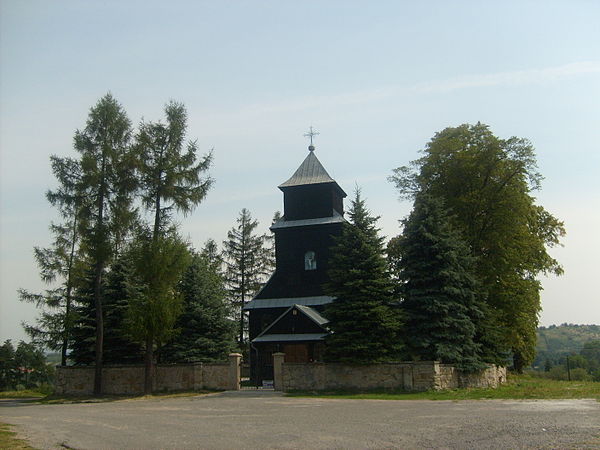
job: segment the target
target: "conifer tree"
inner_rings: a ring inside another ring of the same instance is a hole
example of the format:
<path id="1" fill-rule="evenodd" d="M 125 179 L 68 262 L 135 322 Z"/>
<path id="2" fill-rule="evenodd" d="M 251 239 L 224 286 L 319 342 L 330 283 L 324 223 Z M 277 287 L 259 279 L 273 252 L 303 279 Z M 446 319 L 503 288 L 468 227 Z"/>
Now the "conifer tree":
<path id="1" fill-rule="evenodd" d="M 224 247 L 223 256 L 226 268 L 225 273 L 226 284 L 236 320 L 238 324 L 238 346 L 243 349 L 245 342 L 246 318 L 243 309 L 247 301 L 251 299 L 262 286 L 269 267 L 268 252 L 265 248 L 266 235 L 253 234 L 258 225 L 257 221 L 252 219 L 250 212 L 245 208 L 240 212 L 237 222 L 237 226 L 228 231 L 228 240 L 223 242 Z"/>
<path id="2" fill-rule="evenodd" d="M 136 146 L 141 195 L 144 206 L 154 214 L 154 222 L 150 236 L 152 243 L 144 243 L 146 236 L 142 235 L 138 238 L 145 260 L 143 273 L 137 263 L 138 275 L 144 286 L 130 301 L 130 323 L 142 327 L 141 331 L 131 328 L 132 334 L 142 339 L 145 346 L 145 391 L 150 393 L 152 382 L 152 371 L 155 345 L 158 349 L 174 332 L 173 327 L 181 308 L 181 296 L 176 294 L 176 284 L 184 268 L 183 261 L 172 261 L 165 267 L 164 262 L 170 259 L 173 252 L 183 254 L 180 238 L 172 230 L 172 213 L 174 209 L 185 214 L 193 210 L 205 197 L 213 181 L 210 177 L 201 178 L 202 173 L 208 170 L 212 161 L 212 154 L 206 155 L 197 162 L 197 144 L 189 141 L 184 153 L 187 118 L 185 107 L 181 103 L 171 102 L 165 106 L 166 124 L 159 122 L 141 123 L 136 140 Z M 158 324 L 158 310 L 163 314 L 163 323 Z M 160 280 L 147 278 L 147 273 L 151 273 Z M 137 314 L 142 314 L 143 319 L 137 320 Z M 166 282 L 173 282 L 167 287 Z M 158 263 L 157 267 L 150 266 Z"/>
<path id="3" fill-rule="evenodd" d="M 464 370 L 471 371 L 483 368 L 481 345 L 476 342 L 477 325 L 483 321 L 482 309 L 484 305 L 480 291 L 474 275 L 474 260 L 469 254 L 468 247 L 457 232 L 452 229 L 449 217 L 442 200 L 422 192 L 416 197 L 413 211 L 405 221 L 403 233 L 397 243 L 401 256 L 398 265 L 403 297 L 402 308 L 405 317 L 404 332 L 405 351 L 410 359 L 423 360 L 438 360 L 444 363 L 451 363 Z"/>
<path id="4" fill-rule="evenodd" d="M 399 354 L 398 332 L 400 325 L 399 314 L 389 305 L 393 302 L 392 287 L 380 237 L 376 225 L 378 218 L 371 216 L 357 188 L 349 213 L 351 224 L 344 224 L 342 234 L 336 238 L 332 251 L 328 275 L 330 281 L 324 286 L 327 293 L 336 299 L 326 307 L 325 312 L 332 333 L 326 337 L 326 349 L 325 358 L 330 361 L 353 363 L 369 363 L 396 359 Z"/>
<path id="5" fill-rule="evenodd" d="M 11 341 L 12 340 L 6 340 L 3 345 L 0 345 L 0 391 L 15 389 L 16 381 L 16 376 L 17 370 L 15 360 L 15 349 Z"/>
<path id="6" fill-rule="evenodd" d="M 131 290 L 130 283 L 133 276 L 133 270 L 125 252 L 112 263 L 103 280 L 104 332 L 103 359 L 105 364 L 134 364 L 143 362 L 143 353 L 139 343 L 132 341 L 127 331 L 125 321 L 128 305 L 128 300 Z M 74 299 L 76 303 L 74 311 L 73 341 L 70 358 L 75 365 L 89 365 L 94 363 L 95 357 L 95 313 L 93 293 L 93 273 L 89 270 L 88 273 L 80 283 L 75 292 Z"/>
<path id="7" fill-rule="evenodd" d="M 95 310 L 94 287 L 94 271 L 92 267 L 88 267 L 82 275 L 74 291 L 73 298 L 74 302 L 73 313 L 73 322 L 71 351 L 68 358 L 76 365 L 93 365 L 95 361 L 96 317 Z M 108 323 L 105 330 L 110 330 L 112 327 Z"/>
<path id="8" fill-rule="evenodd" d="M 81 169 L 78 162 L 70 158 L 62 158 L 50 156 L 52 171 L 58 182 L 57 190 L 49 190 L 46 194 L 48 201 L 57 208 L 64 224 L 51 223 L 50 230 L 54 236 L 54 241 L 51 247 L 47 248 L 34 247 L 34 253 L 40 272 L 41 279 L 48 284 L 59 282 L 59 286 L 46 290 L 43 294 L 33 293 L 23 289 L 18 290 L 20 300 L 35 303 L 37 307 L 43 309 L 35 324 L 23 324 L 26 332 L 33 341 L 37 345 L 61 352 L 61 365 L 66 366 L 68 348 L 72 338 L 71 334 L 73 325 L 73 310 L 72 292 L 82 266 L 79 244 L 78 220 L 79 206 L 77 188 L 81 178 Z"/>
<path id="9" fill-rule="evenodd" d="M 153 239 L 169 228 L 173 209 L 187 214 L 204 199 L 214 181 L 208 176 L 203 178 L 202 174 L 208 170 L 212 162 L 212 152 L 198 160 L 196 141 L 188 142 L 184 152 L 187 123 L 187 113 L 183 104 L 171 101 L 165 106 L 166 124 L 159 122 L 141 123 L 136 138 L 136 149 L 138 156 L 138 166 L 142 201 L 145 207 L 154 212 Z"/>
<path id="10" fill-rule="evenodd" d="M 179 334 L 167 345 L 161 349 L 161 361 L 174 362 L 191 362 L 195 361 L 210 362 L 224 361 L 235 345 L 235 323 L 230 317 L 230 311 L 226 301 L 226 292 L 223 278 L 219 271 L 219 266 L 210 256 L 215 255 L 213 247 L 214 241 L 209 241 L 202 252 L 193 254 L 191 263 L 185 272 L 177 288 L 183 298 L 183 312 L 176 321 L 175 328 L 179 330 Z"/>
<path id="11" fill-rule="evenodd" d="M 136 180 L 134 176 L 134 160 L 129 144 L 131 132 L 131 124 L 123 109 L 111 94 L 107 94 L 91 109 L 84 129 L 76 132 L 74 140 L 74 148 L 80 153 L 81 179 L 77 187 L 77 195 L 80 202 L 78 217 L 82 246 L 93 269 L 93 292 L 95 316 L 95 361 L 94 394 L 100 394 L 102 389 L 102 373 L 104 336 L 103 289 L 103 279 L 106 269 L 114 256 L 121 248 L 136 214 L 132 207 L 131 194 L 136 187 Z"/>

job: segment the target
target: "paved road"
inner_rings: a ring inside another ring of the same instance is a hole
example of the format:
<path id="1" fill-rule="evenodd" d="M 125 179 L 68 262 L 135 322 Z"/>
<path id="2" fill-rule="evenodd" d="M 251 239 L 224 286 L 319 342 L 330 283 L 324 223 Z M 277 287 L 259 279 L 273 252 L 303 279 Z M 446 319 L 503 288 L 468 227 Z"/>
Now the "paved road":
<path id="1" fill-rule="evenodd" d="M 66 448 L 85 449 L 108 448 L 392 448 L 600 448 L 600 403 L 592 400 L 498 401 L 414 401 L 336 400 L 308 398 L 289 398 L 273 392 L 243 391 L 192 397 L 58 405 L 37 405 L 0 402 L 0 421 L 17 425 L 17 429 L 36 448 Z"/>

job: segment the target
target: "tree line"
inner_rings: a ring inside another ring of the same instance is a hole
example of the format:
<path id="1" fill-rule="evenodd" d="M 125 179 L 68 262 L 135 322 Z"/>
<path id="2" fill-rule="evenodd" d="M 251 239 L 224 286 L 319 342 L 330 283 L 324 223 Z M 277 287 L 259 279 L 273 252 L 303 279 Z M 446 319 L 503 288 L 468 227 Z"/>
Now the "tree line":
<path id="1" fill-rule="evenodd" d="M 174 215 L 189 213 L 204 199 L 215 181 L 207 174 L 212 162 L 212 151 L 198 157 L 197 143 L 186 139 L 187 115 L 184 105 L 170 101 L 165 107 L 165 121 L 141 122 L 135 131 L 122 107 L 109 93 L 91 109 L 85 127 L 75 132 L 74 145 L 78 158 L 51 156 L 51 166 L 59 187 L 47 192 L 47 200 L 57 209 L 62 222 L 49 225 L 55 240 L 50 247 L 33 249 L 42 280 L 55 287 L 38 294 L 20 290 L 20 299 L 45 307 L 36 323 L 24 325 L 34 342 L 61 352 L 63 363 L 95 365 L 94 392 L 101 393 L 103 363 L 145 363 L 145 392 L 150 391 L 155 362 L 216 361 L 235 348 L 245 350 L 247 327 L 243 306 L 255 294 L 274 267 L 274 240 L 256 231 L 258 224 L 244 208 L 220 250 L 212 239 L 197 251 L 180 236 Z M 525 138 L 499 139 L 483 124 L 446 128 L 435 135 L 422 152 L 424 156 L 395 170 L 390 178 L 402 198 L 413 200 L 413 211 L 401 223 L 401 233 L 386 244 L 358 189 L 352 201 L 342 233 L 335 241 L 326 292 L 337 299 L 325 309 L 331 332 L 326 339 L 327 360 L 360 363 L 388 360 L 435 360 L 455 364 L 465 370 L 478 370 L 488 363 L 506 364 L 510 357 L 517 371 L 533 362 L 540 304 L 540 273 L 562 274 L 561 265 L 547 253 L 565 233 L 563 224 L 535 202 L 532 193 L 541 187 L 533 147 Z"/>
<path id="2" fill-rule="evenodd" d="M 211 239 L 198 252 L 180 234 L 175 219 L 176 213 L 187 215 L 204 199 L 214 182 L 208 173 L 212 160 L 212 151 L 199 157 L 196 141 L 186 140 L 187 113 L 183 104 L 171 101 L 164 107 L 165 121 L 141 122 L 135 131 L 123 108 L 111 94 L 106 94 L 90 111 L 84 128 L 75 132 L 74 145 L 78 158 L 51 156 L 51 167 L 59 187 L 46 193 L 47 199 L 58 211 L 61 222 L 49 225 L 55 240 L 49 248 L 34 248 L 41 279 L 53 287 L 42 293 L 34 293 L 21 289 L 19 293 L 21 300 L 35 303 L 44 309 L 35 324 L 23 324 L 33 343 L 61 352 L 61 364 L 91 364 L 95 366 L 94 393 L 102 392 L 102 368 L 105 363 L 119 364 L 145 362 L 145 392 L 151 392 L 153 368 L 156 361 L 169 362 L 209 361 L 221 360 L 237 346 L 234 337 L 239 326 L 238 345 L 243 344 L 245 325 L 241 307 L 255 291 L 260 278 L 273 259 L 267 237 L 256 233 L 257 223 L 246 209 L 242 211 L 221 252 Z"/>
<path id="3" fill-rule="evenodd" d="M 17 390 L 33 388 L 39 388 L 52 382 L 54 375 L 54 369 L 52 365 L 47 363 L 43 351 L 33 344 L 20 341 L 16 347 L 12 344 L 11 340 L 6 340 L 0 347 L 0 391 L 11 390 Z"/>
<path id="4" fill-rule="evenodd" d="M 562 380 L 600 381 L 600 340 L 588 340 L 583 346 L 579 352 L 572 352 L 565 354 L 555 355 L 554 357 L 546 356 L 543 359 L 543 365 L 535 367 L 539 374 L 543 370 L 543 376 L 553 379 Z"/>

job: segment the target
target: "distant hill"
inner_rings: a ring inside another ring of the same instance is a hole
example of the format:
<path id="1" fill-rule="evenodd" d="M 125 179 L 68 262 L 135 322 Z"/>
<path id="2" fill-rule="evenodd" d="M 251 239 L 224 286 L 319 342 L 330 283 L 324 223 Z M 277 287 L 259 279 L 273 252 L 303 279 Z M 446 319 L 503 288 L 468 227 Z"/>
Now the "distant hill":
<path id="1" fill-rule="evenodd" d="M 555 324 L 548 327 L 539 327 L 537 333 L 537 351 L 536 358 L 533 365 L 537 366 L 544 365 L 546 358 L 555 363 L 562 356 L 573 353 L 579 353 L 585 343 L 591 340 L 600 340 L 600 325 L 583 325 L 567 324 L 565 323 L 557 326 Z"/>

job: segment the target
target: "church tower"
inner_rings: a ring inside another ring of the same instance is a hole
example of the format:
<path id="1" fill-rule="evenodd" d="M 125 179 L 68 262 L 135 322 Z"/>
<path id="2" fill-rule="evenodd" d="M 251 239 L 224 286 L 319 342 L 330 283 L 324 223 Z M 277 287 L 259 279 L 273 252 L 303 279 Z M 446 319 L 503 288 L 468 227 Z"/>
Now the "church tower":
<path id="1" fill-rule="evenodd" d="M 314 153 L 311 128 L 311 142 L 308 155 L 290 178 L 279 186 L 284 196 L 284 213 L 282 219 L 270 226 L 275 236 L 276 258 L 276 269 L 267 283 L 245 307 L 249 314 L 249 336 L 251 344 L 250 358 L 253 379 L 258 382 L 272 378 L 272 352 L 282 351 L 286 353 L 286 362 L 304 362 L 320 360 L 324 337 L 328 332 L 326 325 L 327 321 L 321 314 L 326 304 L 333 302 L 333 297 L 325 295 L 323 285 L 328 280 L 327 275 L 333 237 L 340 234 L 344 221 L 343 200 L 347 195 L 327 172 Z"/>

